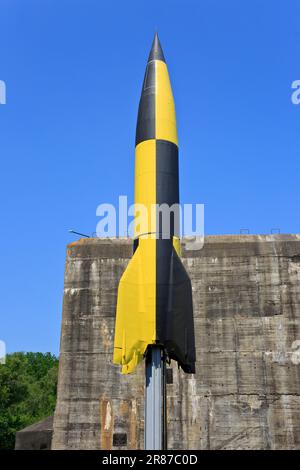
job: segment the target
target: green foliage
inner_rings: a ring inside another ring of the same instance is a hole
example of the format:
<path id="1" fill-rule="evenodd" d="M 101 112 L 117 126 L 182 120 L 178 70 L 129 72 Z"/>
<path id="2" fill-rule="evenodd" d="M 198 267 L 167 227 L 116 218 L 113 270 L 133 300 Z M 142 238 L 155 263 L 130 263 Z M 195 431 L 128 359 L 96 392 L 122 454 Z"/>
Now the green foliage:
<path id="1" fill-rule="evenodd" d="M 15 432 L 53 414 L 56 401 L 56 394 L 58 370 L 58 359 L 49 353 L 15 353 L 6 356 L 6 364 L 0 365 L 0 449 L 13 449 L 15 441 Z"/>

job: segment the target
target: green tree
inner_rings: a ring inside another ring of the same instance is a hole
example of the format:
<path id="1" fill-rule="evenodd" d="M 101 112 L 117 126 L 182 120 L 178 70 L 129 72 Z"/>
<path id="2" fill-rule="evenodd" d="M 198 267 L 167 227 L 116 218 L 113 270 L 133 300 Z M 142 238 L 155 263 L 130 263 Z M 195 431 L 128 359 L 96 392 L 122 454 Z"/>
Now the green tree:
<path id="1" fill-rule="evenodd" d="M 0 365 L 0 449 L 14 449 L 15 435 L 17 431 L 42 419 L 53 414 L 56 401 L 56 394 L 58 371 L 58 359 L 49 353 L 14 353 L 6 356 L 6 364 Z"/>

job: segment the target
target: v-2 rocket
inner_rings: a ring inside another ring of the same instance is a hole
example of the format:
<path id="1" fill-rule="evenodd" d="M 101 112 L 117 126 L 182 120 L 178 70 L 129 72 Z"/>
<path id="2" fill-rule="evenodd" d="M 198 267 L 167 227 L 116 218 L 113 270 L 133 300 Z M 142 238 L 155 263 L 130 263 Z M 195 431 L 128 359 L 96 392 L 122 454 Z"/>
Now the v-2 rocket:
<path id="1" fill-rule="evenodd" d="M 155 345 L 161 346 L 169 358 L 177 361 L 186 373 L 195 373 L 195 348 L 192 291 L 190 279 L 180 259 L 179 212 L 169 210 L 169 229 L 167 235 L 163 226 L 165 222 L 159 214 L 159 207 L 171 208 L 179 204 L 178 142 L 174 101 L 167 67 L 162 49 L 157 34 L 155 34 L 146 69 L 139 106 L 136 133 L 135 156 L 135 183 L 134 200 L 135 206 L 134 253 L 120 280 L 118 291 L 113 362 L 122 366 L 122 373 L 131 373 L 143 358 L 148 346 Z"/>

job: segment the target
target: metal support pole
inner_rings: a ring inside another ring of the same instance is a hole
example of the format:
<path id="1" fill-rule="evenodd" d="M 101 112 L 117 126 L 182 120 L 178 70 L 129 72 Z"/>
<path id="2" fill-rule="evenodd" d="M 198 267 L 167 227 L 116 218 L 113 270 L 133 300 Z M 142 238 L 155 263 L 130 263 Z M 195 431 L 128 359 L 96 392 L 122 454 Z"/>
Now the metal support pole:
<path id="1" fill-rule="evenodd" d="M 145 450 L 162 450 L 166 448 L 166 398 L 165 375 L 165 361 L 163 349 L 159 346 L 151 346 L 148 350 L 146 358 L 146 370 L 145 405 Z"/>

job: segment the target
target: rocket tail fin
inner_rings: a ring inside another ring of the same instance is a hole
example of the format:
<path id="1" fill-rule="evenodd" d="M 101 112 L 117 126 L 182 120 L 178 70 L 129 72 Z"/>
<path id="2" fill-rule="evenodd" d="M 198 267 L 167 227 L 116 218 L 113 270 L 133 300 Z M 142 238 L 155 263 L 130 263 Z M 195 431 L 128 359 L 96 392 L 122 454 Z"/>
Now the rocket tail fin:
<path id="1" fill-rule="evenodd" d="M 136 250 L 120 280 L 118 291 L 113 362 L 122 366 L 122 373 L 125 374 L 133 372 L 137 365 L 142 361 L 148 345 L 155 343 L 155 240 L 148 239 L 146 240 L 141 240 Z"/>
<path id="2" fill-rule="evenodd" d="M 141 239 L 135 252 L 120 280 L 118 292 L 113 363 L 122 365 L 122 373 L 126 374 L 134 371 L 137 365 L 142 361 L 148 345 L 159 344 L 163 346 L 171 359 L 176 360 L 186 373 L 195 373 L 195 347 L 193 313 L 192 290 L 190 279 L 179 257 L 170 240 L 157 240 L 151 239 Z"/>
<path id="3" fill-rule="evenodd" d="M 185 373 L 195 373 L 195 364 L 196 358 L 193 313 L 192 288 L 190 279 L 174 247 L 172 247 L 172 251 L 170 257 L 168 287 L 158 284 L 157 289 L 157 335 L 159 340 L 164 346 L 170 358 L 177 361 Z"/>

